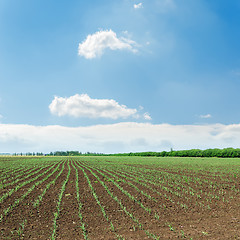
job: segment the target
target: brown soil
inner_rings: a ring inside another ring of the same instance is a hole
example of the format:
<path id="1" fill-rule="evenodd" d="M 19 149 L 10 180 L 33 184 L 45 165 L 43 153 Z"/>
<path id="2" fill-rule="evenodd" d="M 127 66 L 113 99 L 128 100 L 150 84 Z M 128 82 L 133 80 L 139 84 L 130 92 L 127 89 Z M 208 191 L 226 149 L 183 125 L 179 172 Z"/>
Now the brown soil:
<path id="1" fill-rule="evenodd" d="M 106 176 L 101 175 L 94 167 L 89 169 L 87 164 L 71 160 L 78 170 L 79 198 L 82 205 L 81 212 L 82 220 L 79 215 L 79 206 L 76 191 L 76 172 L 70 163 L 71 172 L 62 197 L 59 215 L 57 219 L 56 239 L 84 239 L 84 233 L 88 239 L 151 239 L 150 233 L 162 239 L 240 239 L 240 198 L 239 193 L 227 187 L 221 188 L 221 184 L 225 184 L 220 177 L 210 178 L 218 185 L 214 191 L 205 182 L 201 185 L 193 184 L 194 191 L 201 192 L 201 200 L 179 189 L 179 193 L 184 194 L 184 198 L 173 193 L 178 191 L 171 186 L 172 182 L 163 184 L 174 192 L 169 192 L 163 189 L 161 185 L 148 184 L 154 191 L 140 184 L 140 176 L 144 177 L 144 172 L 134 173 L 126 171 L 134 176 L 139 176 L 139 183 L 134 182 L 134 178 L 121 176 L 119 171 L 109 171 L 119 177 L 117 179 L 101 169 L 98 170 Z M 36 187 L 5 216 L 3 212 L 32 187 L 34 182 L 28 184 L 20 189 L 0 204 L 0 212 L 3 216 L 0 226 L 0 239 L 51 239 L 53 231 L 53 221 L 56 210 L 60 192 L 68 173 L 67 163 L 65 163 L 64 171 L 56 181 L 47 191 L 38 207 L 33 207 L 33 202 L 44 190 L 48 183 L 55 179 L 62 167 L 63 162 L 58 170 L 44 182 Z M 212 193 L 216 195 L 221 190 L 225 191 L 226 201 L 213 199 L 210 203 L 208 194 Z M 89 179 L 99 202 L 98 204 L 83 172 L 79 166 L 83 168 Z M 158 169 L 173 174 L 182 174 L 179 172 L 172 172 L 166 169 Z M 107 176 L 127 192 L 122 192 Z M 55 166 L 51 171 L 38 179 L 35 183 L 42 179 L 55 169 Z M 142 194 L 141 191 L 151 196 L 154 200 L 150 199 Z M 229 179 L 230 183 L 234 183 L 239 187 L 235 179 Z M 105 188 L 94 175 L 98 176 L 100 180 L 104 182 Z M 208 179 L 204 176 L 199 174 L 199 179 Z M 126 194 L 130 194 L 134 199 L 130 199 Z M 104 207 L 105 217 L 100 206 Z M 85 234 L 82 229 L 82 223 L 85 227 Z M 184 208 L 182 204 L 186 204 L 189 208 Z M 187 183 L 183 182 L 183 186 L 188 187 Z M 137 187 L 139 191 L 132 187 L 131 184 Z M 113 194 L 111 197 L 106 188 Z M 146 209 L 151 209 L 150 214 Z"/>

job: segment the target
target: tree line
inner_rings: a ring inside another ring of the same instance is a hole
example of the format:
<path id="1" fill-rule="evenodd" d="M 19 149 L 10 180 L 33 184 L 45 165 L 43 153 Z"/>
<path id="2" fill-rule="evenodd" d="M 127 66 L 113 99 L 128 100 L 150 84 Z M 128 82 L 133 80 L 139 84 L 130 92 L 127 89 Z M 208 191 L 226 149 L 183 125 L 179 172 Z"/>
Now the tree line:
<path id="1" fill-rule="evenodd" d="M 230 158 L 240 158 L 240 149 L 228 148 L 220 149 L 216 148 L 214 149 L 210 149 L 202 150 L 198 149 L 184 150 L 175 150 L 156 152 L 140 152 L 120 153 L 114 154 L 92 153 L 90 152 L 84 153 L 77 151 L 62 151 L 52 152 L 46 155 L 53 156 L 133 156 L 152 157 L 150 156 L 159 157 L 209 157 Z"/>
<path id="2" fill-rule="evenodd" d="M 156 152 L 137 152 L 123 153 L 109 154 L 99 153 L 89 152 L 83 153 L 79 151 L 59 151 L 51 152 L 46 154 L 40 153 L 31 153 L 29 152 L 24 154 L 22 153 L 16 153 L 12 155 L 14 155 L 23 156 L 21 155 L 34 156 L 132 156 L 153 157 L 209 157 L 230 158 L 240 158 L 240 150 L 239 148 L 233 149 L 235 148 L 226 148 L 222 149 L 214 148 L 215 149 L 210 149 L 202 150 L 198 149 L 184 150 L 175 150 Z"/>
<path id="3" fill-rule="evenodd" d="M 141 152 L 133 153 L 117 154 L 113 154 L 116 156 L 140 156 L 149 157 L 153 156 L 158 157 L 210 157 L 229 158 L 236 158 L 240 157 L 240 149 L 226 148 L 224 149 L 210 149 L 202 150 L 198 149 L 184 150 L 176 150 L 157 152 Z"/>

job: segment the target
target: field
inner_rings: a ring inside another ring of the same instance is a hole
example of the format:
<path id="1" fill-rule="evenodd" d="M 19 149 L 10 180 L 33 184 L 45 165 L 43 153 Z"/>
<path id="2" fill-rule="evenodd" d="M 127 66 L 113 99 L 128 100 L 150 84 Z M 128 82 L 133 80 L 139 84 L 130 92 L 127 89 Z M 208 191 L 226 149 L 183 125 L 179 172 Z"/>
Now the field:
<path id="1" fill-rule="evenodd" d="M 40 158 L 20 157 L 0 157 L 0 239 L 139 239 L 240 239 L 240 159 L 194 158 L 178 158 L 106 157 L 44 157 Z"/>

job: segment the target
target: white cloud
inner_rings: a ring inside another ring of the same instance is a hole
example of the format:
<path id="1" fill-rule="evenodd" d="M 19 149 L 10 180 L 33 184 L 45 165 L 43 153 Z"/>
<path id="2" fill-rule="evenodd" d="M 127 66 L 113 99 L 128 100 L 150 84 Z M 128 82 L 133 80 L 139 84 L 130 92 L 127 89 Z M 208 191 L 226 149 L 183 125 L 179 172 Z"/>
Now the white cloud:
<path id="1" fill-rule="evenodd" d="M 112 99 L 94 99 L 90 98 L 87 94 L 78 94 L 68 97 L 59 97 L 55 96 L 55 97 L 49 106 L 50 112 L 55 115 L 60 116 L 64 116 L 66 115 L 75 117 L 100 118 L 108 118 L 113 119 L 133 117 L 137 117 L 137 109 L 128 108 L 124 105 L 120 105 L 119 103 Z"/>
<path id="2" fill-rule="evenodd" d="M 91 35 L 88 35 L 86 39 L 83 42 L 79 44 L 78 51 L 78 55 L 85 57 L 86 59 L 90 59 L 102 56 L 103 53 L 105 49 L 117 50 L 121 50 L 125 49 L 133 52 L 137 52 L 136 46 L 136 42 L 130 39 L 121 37 L 119 39 L 116 34 L 116 33 L 111 30 L 106 30 L 102 31 L 99 31 Z"/>
<path id="3" fill-rule="evenodd" d="M 212 117 L 211 114 L 208 114 L 204 115 L 200 115 L 200 118 L 207 119 Z"/>
<path id="4" fill-rule="evenodd" d="M 112 152 L 156 151 L 169 150 L 172 146 L 173 150 L 197 148 L 203 149 L 210 148 L 239 147 L 240 137 L 240 124 L 222 125 L 224 124 L 198 125 L 178 125 L 162 124 L 156 125 L 148 123 L 125 122 L 123 123 L 82 127 L 44 126 L 21 125 L 7 124 L 0 124 L 0 152 L 26 152 L 41 151 L 46 152 L 60 150 L 73 150 L 111 153 Z"/>
<path id="5" fill-rule="evenodd" d="M 142 3 L 138 3 L 140 4 L 134 4 L 134 8 L 136 9 L 143 8 L 143 7 Z"/>
<path id="6" fill-rule="evenodd" d="M 143 116 L 145 120 L 152 120 L 152 119 L 149 113 L 147 111 L 146 114 L 145 112 Z"/>

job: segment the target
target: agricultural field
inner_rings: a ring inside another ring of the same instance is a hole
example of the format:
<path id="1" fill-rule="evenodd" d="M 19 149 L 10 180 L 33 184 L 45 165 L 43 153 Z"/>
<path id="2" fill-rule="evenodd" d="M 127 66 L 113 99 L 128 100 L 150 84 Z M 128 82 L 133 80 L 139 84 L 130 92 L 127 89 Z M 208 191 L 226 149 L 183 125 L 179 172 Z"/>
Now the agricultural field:
<path id="1" fill-rule="evenodd" d="M 136 239 L 240 239 L 240 159 L 195 158 L 117 157 L 96 156 L 96 157 L 0 157 L 0 239 Z"/>

